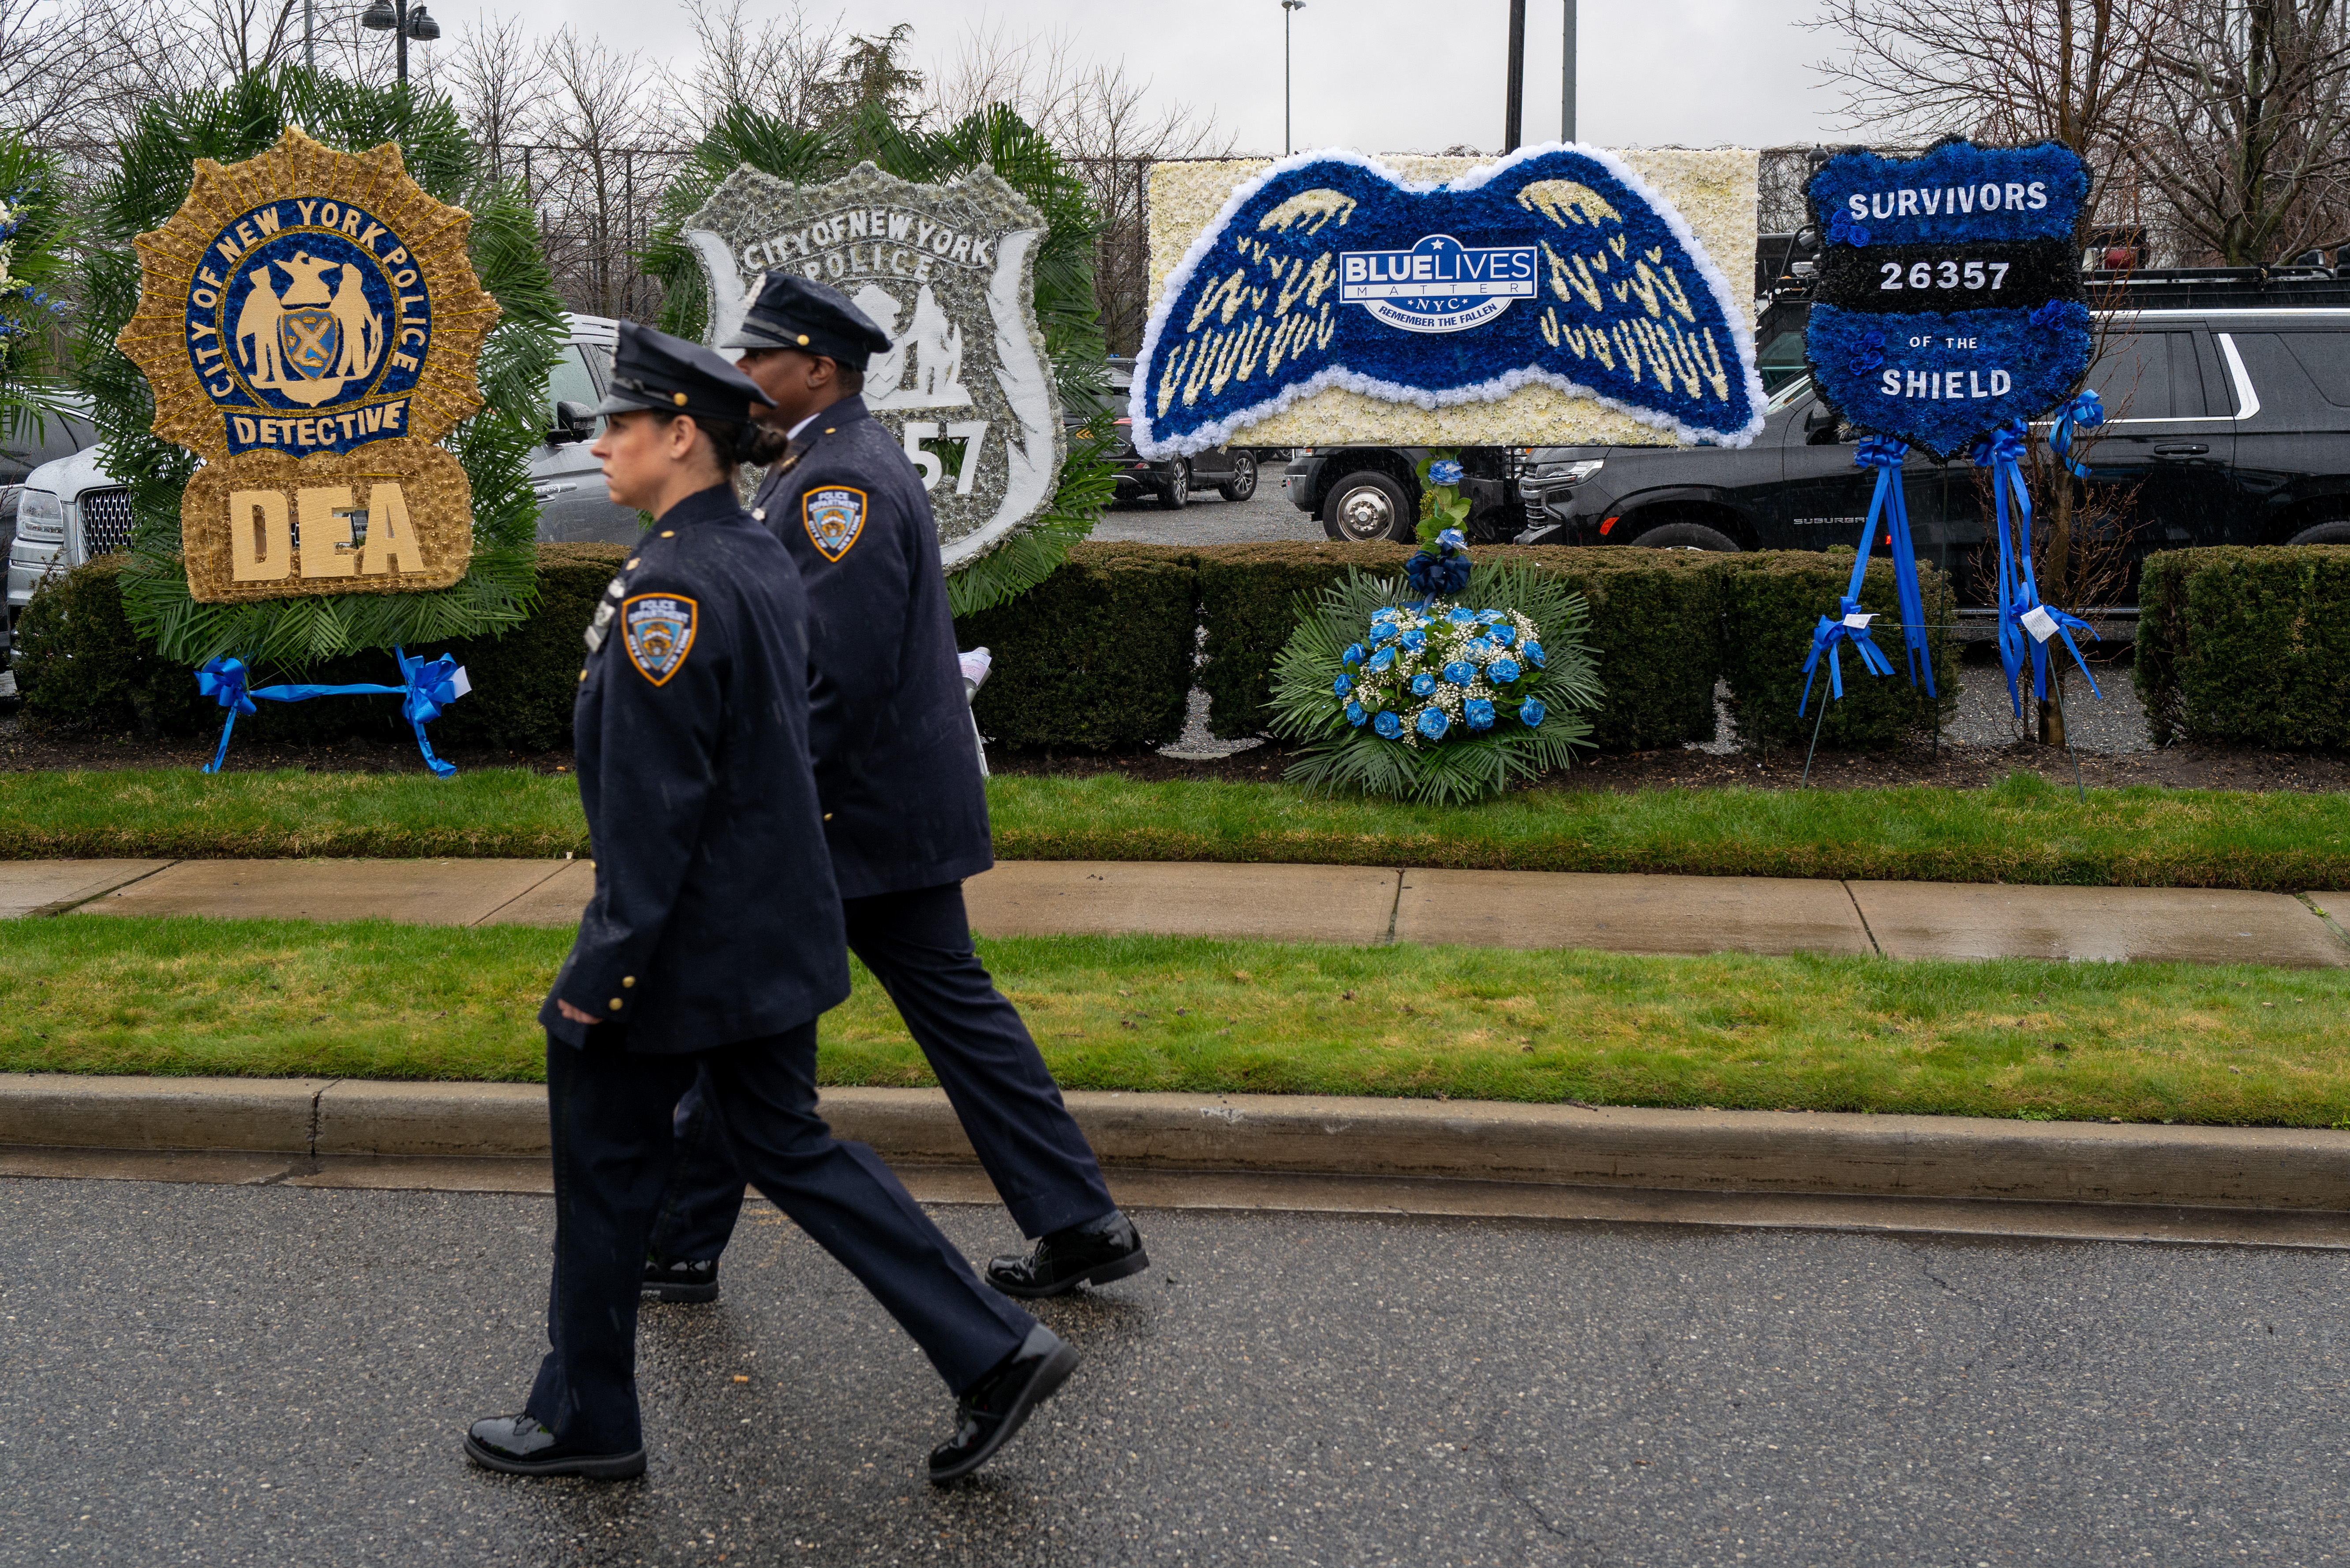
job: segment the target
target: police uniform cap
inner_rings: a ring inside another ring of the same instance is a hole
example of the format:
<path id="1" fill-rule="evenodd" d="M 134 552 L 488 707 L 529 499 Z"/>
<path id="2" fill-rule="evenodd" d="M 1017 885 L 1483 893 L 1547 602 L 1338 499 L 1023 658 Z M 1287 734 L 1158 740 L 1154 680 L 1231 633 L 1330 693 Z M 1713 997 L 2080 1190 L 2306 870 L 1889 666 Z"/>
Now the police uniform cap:
<path id="1" fill-rule="evenodd" d="M 750 419 L 753 405 L 772 407 L 772 401 L 745 374 L 712 349 L 630 321 L 618 327 L 618 342 L 608 394 L 595 410 L 599 414 L 614 414 L 645 409 L 667 409 L 696 417 L 740 424 Z"/>
<path id="2" fill-rule="evenodd" d="M 728 349 L 795 348 L 861 370 L 871 356 L 889 351 L 892 340 L 876 323 L 839 291 L 790 271 L 767 271 L 739 329 L 720 346 Z"/>

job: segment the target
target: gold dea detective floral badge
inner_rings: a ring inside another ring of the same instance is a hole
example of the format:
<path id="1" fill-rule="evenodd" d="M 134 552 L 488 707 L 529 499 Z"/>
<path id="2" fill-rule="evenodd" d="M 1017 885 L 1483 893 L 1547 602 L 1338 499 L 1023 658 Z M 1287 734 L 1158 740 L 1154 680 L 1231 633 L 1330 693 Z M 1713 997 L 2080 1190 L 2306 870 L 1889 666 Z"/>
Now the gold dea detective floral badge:
<path id="1" fill-rule="evenodd" d="M 464 470 L 436 441 L 482 405 L 474 363 L 499 310 L 467 260 L 468 213 L 432 199 L 407 173 L 394 143 L 358 155 L 339 154 L 290 128 L 269 151 L 233 166 L 199 159 L 190 195 L 166 225 L 136 240 L 143 269 L 140 306 L 117 344 L 145 372 L 155 396 L 154 431 L 205 460 L 183 493 L 182 544 L 191 594 L 197 601 L 222 602 L 357 592 L 404 593 L 448 587 L 463 576 L 472 552 L 472 501 Z"/>

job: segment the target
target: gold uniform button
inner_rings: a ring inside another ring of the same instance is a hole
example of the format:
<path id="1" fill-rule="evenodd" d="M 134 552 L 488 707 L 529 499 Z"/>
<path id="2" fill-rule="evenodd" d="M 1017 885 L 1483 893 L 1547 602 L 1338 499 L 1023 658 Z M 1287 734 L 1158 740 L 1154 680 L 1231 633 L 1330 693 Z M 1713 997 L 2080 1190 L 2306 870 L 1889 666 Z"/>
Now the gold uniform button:
<path id="1" fill-rule="evenodd" d="M 672 401 L 675 406 L 683 407 L 688 401 L 688 395 L 681 392 L 672 393 Z"/>
<path id="2" fill-rule="evenodd" d="M 823 819 L 827 822 L 833 819 L 833 813 L 825 813 Z"/>
<path id="3" fill-rule="evenodd" d="M 660 537 L 665 538 L 674 537 L 674 530 L 663 530 L 660 535 Z"/>
<path id="4" fill-rule="evenodd" d="M 808 335 L 799 334 L 796 339 L 799 346 L 805 347 L 808 345 L 810 341 Z"/>
<path id="5" fill-rule="evenodd" d="M 827 427 L 824 433 L 829 434 L 833 433 L 837 433 L 837 429 L 834 427 Z"/>
<path id="6" fill-rule="evenodd" d="M 623 977 L 622 983 L 624 989 L 632 988 L 636 982 L 636 978 L 632 976 Z"/>
<path id="7" fill-rule="evenodd" d="M 583 670 L 579 672 L 578 680 L 582 682 L 585 680 L 588 671 L 584 667 Z"/>
<path id="8" fill-rule="evenodd" d="M 615 1011 L 620 1010 L 623 1006 L 623 1000 L 619 997 L 612 997 L 609 1003 L 610 1008 Z"/>
<path id="9" fill-rule="evenodd" d="M 631 557 L 625 564 L 624 569 L 634 570 L 639 564 L 640 557 Z"/>

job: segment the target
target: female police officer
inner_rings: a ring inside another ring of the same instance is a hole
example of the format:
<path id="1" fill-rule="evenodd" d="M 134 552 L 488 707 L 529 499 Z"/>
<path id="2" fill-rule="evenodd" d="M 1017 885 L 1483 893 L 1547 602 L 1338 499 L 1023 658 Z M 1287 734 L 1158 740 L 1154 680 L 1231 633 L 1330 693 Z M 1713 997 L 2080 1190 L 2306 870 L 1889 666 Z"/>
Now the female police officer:
<path id="1" fill-rule="evenodd" d="M 842 919 L 809 761 L 806 597 L 784 546 L 740 509 L 731 484 L 744 416 L 766 397 L 710 349 L 623 323 L 604 436 L 596 446 L 615 500 L 658 519 L 594 614 L 574 717 L 578 774 L 596 864 L 595 888 L 573 949 L 543 1010 L 558 1221 L 546 1354 L 523 1414 L 475 1422 L 464 1448 L 477 1464 L 523 1475 L 632 1476 L 646 1467 L 632 1370 L 641 1259 L 671 1157 L 671 1111 L 698 1072 L 745 1175 L 878 1297 L 960 1397 L 958 1432 L 931 1456 L 935 1481 L 976 1469 L 1070 1373 L 1076 1354 L 978 1278 L 868 1147 L 835 1141 L 816 1112 L 816 1018 L 849 992 Z"/>

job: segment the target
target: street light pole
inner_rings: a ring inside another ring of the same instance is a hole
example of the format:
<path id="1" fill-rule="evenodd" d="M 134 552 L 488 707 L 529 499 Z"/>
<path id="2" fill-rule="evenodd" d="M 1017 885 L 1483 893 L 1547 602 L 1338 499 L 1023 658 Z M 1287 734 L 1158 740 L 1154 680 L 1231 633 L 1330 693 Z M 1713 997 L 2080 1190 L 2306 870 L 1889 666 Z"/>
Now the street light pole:
<path id="1" fill-rule="evenodd" d="M 1576 0 L 1564 0 L 1562 109 L 1562 141 L 1572 142 L 1575 140 L 1576 110 Z"/>
<path id="2" fill-rule="evenodd" d="M 1526 0 L 1510 0 L 1507 78 L 1505 99 L 1504 153 L 1514 151 L 1523 140 Z"/>
<path id="3" fill-rule="evenodd" d="M 1292 126 L 1291 49 L 1291 29 L 1292 13 L 1305 6 L 1306 0 L 1282 0 L 1284 16 L 1284 157 L 1294 152 L 1294 137 Z"/>
<path id="4" fill-rule="evenodd" d="M 395 33 L 396 81 L 404 86 L 408 79 L 408 43 L 412 38 L 421 43 L 439 39 L 442 30 L 420 3 L 411 10 L 408 0 L 372 0 L 359 20 L 363 27 L 378 31 L 390 30 Z"/>

